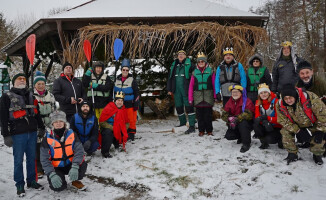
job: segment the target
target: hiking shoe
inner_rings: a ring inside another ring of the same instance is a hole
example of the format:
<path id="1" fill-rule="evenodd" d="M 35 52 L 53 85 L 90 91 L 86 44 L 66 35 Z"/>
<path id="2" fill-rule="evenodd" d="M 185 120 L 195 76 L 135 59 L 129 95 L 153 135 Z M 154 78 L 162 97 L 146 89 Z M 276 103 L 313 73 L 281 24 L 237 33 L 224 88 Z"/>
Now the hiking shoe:
<path id="1" fill-rule="evenodd" d="M 43 178 L 44 174 L 44 172 L 37 172 L 37 175 L 39 179 Z"/>
<path id="2" fill-rule="evenodd" d="M 135 134 L 133 133 L 128 133 L 128 140 L 131 141 L 129 140 L 134 141 Z"/>
<path id="3" fill-rule="evenodd" d="M 298 160 L 298 155 L 294 153 L 288 153 L 288 154 L 287 158 L 283 159 L 286 160 L 288 165 L 292 162 L 294 162 Z"/>
<path id="4" fill-rule="evenodd" d="M 211 132 L 207 132 L 208 137 L 209 136 L 213 136 L 213 133 Z"/>
<path id="5" fill-rule="evenodd" d="M 242 143 L 242 139 L 240 137 L 237 141 L 237 144 L 241 144 Z"/>
<path id="6" fill-rule="evenodd" d="M 263 149 L 268 149 L 269 148 L 269 144 L 265 143 L 262 143 L 260 147 L 258 148 Z"/>
<path id="7" fill-rule="evenodd" d="M 38 190 L 39 190 L 39 191 L 44 189 L 44 187 L 35 181 L 31 181 L 33 182 L 27 183 L 27 188 L 32 188 Z"/>
<path id="8" fill-rule="evenodd" d="M 81 181 L 77 180 L 72 182 L 72 186 L 79 190 L 85 190 L 86 188 L 86 187 Z"/>
<path id="9" fill-rule="evenodd" d="M 199 134 L 197 134 L 201 137 L 204 136 L 205 133 L 203 132 L 199 132 Z"/>
<path id="10" fill-rule="evenodd" d="M 194 126 L 190 126 L 188 130 L 184 132 L 186 133 L 184 134 L 188 134 L 196 132 L 195 131 L 195 127 Z"/>
<path id="11" fill-rule="evenodd" d="M 284 149 L 284 147 L 282 141 L 281 141 L 279 142 L 278 143 L 278 148 L 283 149 Z"/>
<path id="12" fill-rule="evenodd" d="M 250 149 L 250 145 L 243 145 L 240 150 L 241 153 L 243 153 L 249 150 Z"/>
<path id="13" fill-rule="evenodd" d="M 112 155 L 108 152 L 106 153 L 105 154 L 104 152 L 103 157 L 108 158 L 112 158 Z"/>
<path id="14" fill-rule="evenodd" d="M 317 165 L 322 165 L 323 163 L 322 156 L 319 156 L 313 155 L 313 159 Z"/>
<path id="15" fill-rule="evenodd" d="M 22 186 L 16 186 L 17 188 L 17 195 L 20 197 L 24 197 L 25 195 L 24 185 L 20 185 Z"/>

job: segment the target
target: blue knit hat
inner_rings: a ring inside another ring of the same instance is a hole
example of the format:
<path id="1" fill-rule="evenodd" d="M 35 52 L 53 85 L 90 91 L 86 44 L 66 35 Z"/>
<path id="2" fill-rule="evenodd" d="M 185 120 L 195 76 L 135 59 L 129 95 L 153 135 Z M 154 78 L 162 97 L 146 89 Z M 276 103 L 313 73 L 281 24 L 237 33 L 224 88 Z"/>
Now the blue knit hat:
<path id="1" fill-rule="evenodd" d="M 45 74 L 40 71 L 36 71 L 35 76 L 33 81 L 33 85 L 34 85 L 39 81 L 44 81 L 46 84 L 46 81 Z"/>
<path id="2" fill-rule="evenodd" d="M 122 69 L 123 67 L 127 67 L 130 68 L 130 60 L 126 58 L 124 58 L 121 64 Z"/>

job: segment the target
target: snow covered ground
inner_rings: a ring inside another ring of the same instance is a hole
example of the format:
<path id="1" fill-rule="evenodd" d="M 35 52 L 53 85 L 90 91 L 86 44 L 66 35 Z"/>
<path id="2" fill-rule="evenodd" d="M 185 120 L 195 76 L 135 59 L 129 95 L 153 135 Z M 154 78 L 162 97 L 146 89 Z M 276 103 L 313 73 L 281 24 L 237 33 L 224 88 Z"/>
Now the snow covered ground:
<path id="1" fill-rule="evenodd" d="M 137 199 L 262 199 L 326 199 L 326 173 L 325 166 L 316 166 L 312 159 L 312 154 L 306 149 L 300 150 L 299 156 L 302 160 L 287 165 L 283 159 L 288 155 L 285 150 L 278 149 L 277 145 L 273 145 L 267 150 L 261 150 L 257 147 L 261 144 L 256 139 L 252 140 L 251 150 L 243 154 L 239 152 L 240 146 L 234 141 L 227 141 L 224 137 L 226 127 L 221 120 L 214 122 L 214 136 L 198 137 L 197 133 L 188 135 L 168 132 L 177 122 L 177 117 L 172 117 L 167 120 L 142 120 L 138 123 L 136 141 L 127 143 L 127 153 L 118 151 L 112 149 L 113 159 L 103 159 L 99 151 L 92 157 L 87 157 L 88 163 L 87 177 L 82 182 L 88 186 L 87 191 L 76 191 L 71 188 L 60 193 L 55 193 L 49 189 L 46 178 L 39 179 L 39 183 L 46 187 L 43 191 L 26 190 L 26 199 L 88 199 L 107 200 L 114 199 L 118 200 Z M 12 149 L 4 146 L 2 137 L 0 137 L 0 168 L 1 172 L 0 179 L 0 199 L 16 199 L 16 190 L 13 179 L 13 164 Z"/>

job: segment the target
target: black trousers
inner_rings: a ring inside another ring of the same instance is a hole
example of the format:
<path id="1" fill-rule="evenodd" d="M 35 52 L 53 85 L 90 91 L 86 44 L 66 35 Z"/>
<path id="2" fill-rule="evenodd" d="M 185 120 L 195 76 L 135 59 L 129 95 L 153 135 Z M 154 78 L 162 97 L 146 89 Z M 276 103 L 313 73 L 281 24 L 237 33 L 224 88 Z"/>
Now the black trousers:
<path id="1" fill-rule="evenodd" d="M 223 96 L 223 108 L 225 106 L 228 101 L 231 97 L 232 96 L 228 97 Z"/>
<path id="2" fill-rule="evenodd" d="M 40 161 L 40 151 L 41 143 L 37 143 L 36 148 L 36 164 L 37 172 L 42 172 L 44 171 Z"/>
<path id="3" fill-rule="evenodd" d="M 297 142 L 300 143 L 310 142 L 312 138 L 312 136 L 311 136 L 306 128 L 301 128 L 303 129 L 300 129 L 299 133 L 296 134 Z"/>
<path id="4" fill-rule="evenodd" d="M 274 130 L 270 132 L 267 132 L 264 127 L 264 126 L 260 124 L 255 124 L 255 122 L 253 126 L 254 130 L 254 131 L 257 136 L 261 141 L 262 143 L 273 144 L 277 143 L 282 141 L 282 137 L 280 131 L 282 129 L 278 128 L 275 128 L 274 126 Z"/>
<path id="5" fill-rule="evenodd" d="M 251 132 L 253 128 L 252 127 L 252 121 L 251 121 L 244 120 L 238 124 L 234 130 L 233 130 L 229 128 L 228 129 L 225 135 L 225 138 L 228 140 L 232 140 L 241 139 L 242 143 L 245 145 L 250 145 L 251 141 Z"/>
<path id="6" fill-rule="evenodd" d="M 196 107 L 196 115 L 198 122 L 198 126 L 199 132 L 211 132 L 213 131 L 212 120 L 212 107 Z"/>
<path id="7" fill-rule="evenodd" d="M 62 182 L 62 186 L 59 188 L 54 188 L 49 177 L 49 176 L 47 177 L 50 187 L 49 185 L 50 189 L 51 189 L 55 191 L 62 191 L 67 188 L 67 183 L 65 179 L 65 175 L 69 175 L 68 174 L 70 170 L 72 165 L 69 165 L 65 167 L 56 167 L 55 170 L 56 174 L 61 178 Z M 79 166 L 78 175 L 78 180 L 82 180 L 85 175 L 87 168 L 87 163 L 85 162 L 81 162 L 83 163 Z"/>
<path id="8" fill-rule="evenodd" d="M 112 130 L 108 129 L 103 129 L 101 132 L 102 136 L 102 140 L 101 153 L 104 154 L 108 152 L 109 152 L 110 149 L 112 144 L 114 144 L 115 148 L 117 148 L 119 147 L 119 143 L 118 142 L 115 138 Z"/>

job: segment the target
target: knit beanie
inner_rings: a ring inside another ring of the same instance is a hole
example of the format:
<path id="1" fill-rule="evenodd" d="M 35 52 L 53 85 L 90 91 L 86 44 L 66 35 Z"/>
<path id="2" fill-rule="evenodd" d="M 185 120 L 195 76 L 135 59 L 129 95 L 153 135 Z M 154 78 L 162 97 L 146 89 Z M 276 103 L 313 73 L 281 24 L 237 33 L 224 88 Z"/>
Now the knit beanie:
<path id="1" fill-rule="evenodd" d="M 311 64 L 307 61 L 303 60 L 304 61 L 299 62 L 297 66 L 297 73 L 301 72 L 299 71 L 303 69 L 308 69 L 312 70 L 312 68 Z"/>
<path id="2" fill-rule="evenodd" d="M 40 71 L 36 71 L 35 76 L 33 81 L 33 85 L 34 85 L 39 81 L 44 81 L 46 84 L 46 81 L 45 74 Z"/>
<path id="3" fill-rule="evenodd" d="M 15 80 L 20 76 L 24 76 L 27 80 L 27 77 L 25 73 L 19 73 L 15 75 L 14 75 L 12 79 L 12 83 L 14 86 Z"/>
<path id="4" fill-rule="evenodd" d="M 104 63 L 101 61 L 97 61 L 95 62 L 94 62 L 92 66 L 94 70 L 95 67 L 102 67 L 103 70 L 104 68 Z"/>
<path id="5" fill-rule="evenodd" d="M 297 100 L 298 99 L 298 95 L 294 85 L 290 84 L 285 84 L 287 85 L 284 85 L 281 91 L 281 94 L 283 101 L 285 96 L 289 96 L 293 97 Z"/>
<path id="6" fill-rule="evenodd" d="M 269 88 L 269 86 L 264 83 L 262 84 L 260 84 L 258 88 L 258 94 L 259 94 L 264 91 L 268 92 L 270 95 L 271 92 Z"/>
<path id="7" fill-rule="evenodd" d="M 50 117 L 50 118 L 51 125 L 50 123 L 51 127 L 53 123 L 57 121 L 62 121 L 66 123 L 67 125 L 66 115 L 63 111 L 57 110 L 53 112 L 52 112 L 49 117 Z"/>
<path id="8" fill-rule="evenodd" d="M 64 68 L 67 66 L 71 66 L 72 68 L 72 64 L 68 62 L 67 62 L 63 64 L 62 71 L 64 71 Z"/>
<path id="9" fill-rule="evenodd" d="M 121 68 L 126 67 L 130 68 L 130 60 L 126 58 L 124 58 L 121 64 Z"/>

